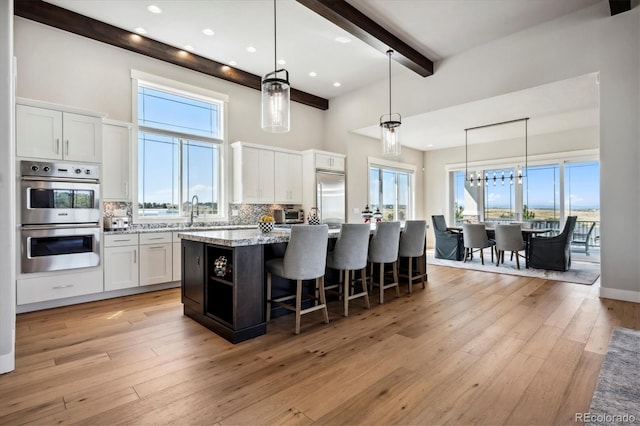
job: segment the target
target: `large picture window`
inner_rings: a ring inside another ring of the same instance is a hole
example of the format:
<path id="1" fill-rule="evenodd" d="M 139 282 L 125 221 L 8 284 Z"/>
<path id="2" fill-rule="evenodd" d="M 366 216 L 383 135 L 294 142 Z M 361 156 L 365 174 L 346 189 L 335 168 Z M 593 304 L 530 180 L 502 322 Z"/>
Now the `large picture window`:
<path id="1" fill-rule="evenodd" d="M 197 210 L 200 217 L 213 218 L 224 216 L 221 170 L 221 151 L 223 144 L 222 128 L 224 100 L 209 98 L 174 88 L 137 80 L 137 108 L 138 140 L 137 148 L 138 168 L 137 217 L 166 219 L 190 216 L 192 210 Z"/>
<path id="2" fill-rule="evenodd" d="M 413 181 L 414 171 L 409 169 L 404 169 L 399 167 L 370 163 L 369 170 L 369 205 L 372 211 L 379 209 L 382 214 L 382 221 L 404 221 L 413 218 Z"/>

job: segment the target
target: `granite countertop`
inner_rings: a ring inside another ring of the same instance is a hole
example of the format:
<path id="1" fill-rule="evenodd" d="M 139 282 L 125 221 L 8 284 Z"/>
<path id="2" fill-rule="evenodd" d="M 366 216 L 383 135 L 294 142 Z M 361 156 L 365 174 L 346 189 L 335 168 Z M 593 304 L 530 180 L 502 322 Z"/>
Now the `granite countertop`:
<path id="1" fill-rule="evenodd" d="M 239 229 L 221 230 L 199 231 L 180 232 L 178 235 L 179 238 L 211 244 L 234 247 L 238 246 L 261 245 L 288 242 L 290 235 L 290 230 L 276 229 L 266 234 L 255 228 L 253 229 Z M 336 238 L 339 234 L 339 229 L 329 229 L 329 238 Z"/>
<path id="2" fill-rule="evenodd" d="M 133 234 L 167 232 L 195 232 L 215 230 L 224 230 L 257 229 L 257 225 L 211 225 L 209 226 L 196 226 L 192 227 L 186 226 L 161 227 L 145 228 L 132 228 L 125 230 L 104 230 L 104 235 Z"/>

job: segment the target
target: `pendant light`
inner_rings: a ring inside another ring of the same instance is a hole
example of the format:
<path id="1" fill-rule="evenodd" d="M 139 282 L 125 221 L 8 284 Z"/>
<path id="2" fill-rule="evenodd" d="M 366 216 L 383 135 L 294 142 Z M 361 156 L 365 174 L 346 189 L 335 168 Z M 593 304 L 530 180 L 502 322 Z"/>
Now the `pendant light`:
<path id="1" fill-rule="evenodd" d="M 401 149 L 399 128 L 401 124 L 401 115 L 398 113 L 392 113 L 391 106 L 391 56 L 394 52 L 390 49 L 386 52 L 389 58 L 389 114 L 385 114 L 380 117 L 381 138 L 383 155 L 388 156 L 399 156 Z M 389 118 L 385 121 L 383 121 L 384 118 Z"/>
<path id="2" fill-rule="evenodd" d="M 274 14 L 274 71 L 266 74 L 262 79 L 261 91 L 262 93 L 262 122 L 261 126 L 264 131 L 275 133 L 282 133 L 290 131 L 290 90 L 289 75 L 286 69 L 277 69 L 277 49 L 276 0 L 273 1 Z M 284 78 L 281 77 L 284 73 Z"/>

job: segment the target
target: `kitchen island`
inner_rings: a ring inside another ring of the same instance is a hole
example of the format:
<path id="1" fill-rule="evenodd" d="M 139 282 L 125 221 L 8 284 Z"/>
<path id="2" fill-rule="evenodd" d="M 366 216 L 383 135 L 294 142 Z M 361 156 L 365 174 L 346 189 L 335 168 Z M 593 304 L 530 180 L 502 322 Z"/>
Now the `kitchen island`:
<path id="1" fill-rule="evenodd" d="M 184 307 L 184 315 L 188 316 L 233 343 L 237 343 L 266 333 L 265 311 L 266 303 L 264 262 L 270 259 L 283 256 L 291 233 L 286 230 L 275 230 L 266 234 L 256 229 L 246 229 L 182 232 L 177 235 L 181 240 L 182 272 L 182 300 Z M 290 291 L 287 280 L 283 280 L 281 289 L 274 282 L 274 298 L 278 290 L 284 293 Z M 330 230 L 329 236 L 335 238 L 339 234 L 339 230 Z"/>

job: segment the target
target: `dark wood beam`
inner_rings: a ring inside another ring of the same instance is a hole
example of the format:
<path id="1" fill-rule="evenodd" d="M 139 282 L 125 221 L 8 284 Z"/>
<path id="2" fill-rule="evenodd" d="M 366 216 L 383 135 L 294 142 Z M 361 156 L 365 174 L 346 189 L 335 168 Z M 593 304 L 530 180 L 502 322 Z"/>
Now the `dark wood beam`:
<path id="1" fill-rule="evenodd" d="M 393 59 L 424 77 L 433 75 L 433 61 L 421 54 L 348 3 L 343 0 L 296 0 L 301 4 L 383 53 L 390 49 L 394 50 Z"/>
<path id="2" fill-rule="evenodd" d="M 174 47 L 102 22 L 40 0 L 14 0 L 14 14 L 21 17 L 124 49 L 170 63 L 257 90 L 261 90 L 261 77 Z M 329 106 L 329 100 L 292 88 L 291 93 L 291 100 L 326 111 Z"/>
<path id="3" fill-rule="evenodd" d="M 609 0 L 609 1 L 611 16 L 631 10 L 631 0 Z"/>

